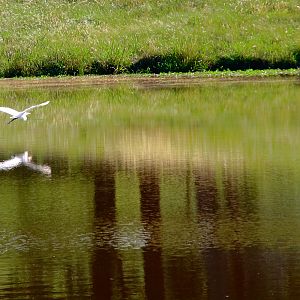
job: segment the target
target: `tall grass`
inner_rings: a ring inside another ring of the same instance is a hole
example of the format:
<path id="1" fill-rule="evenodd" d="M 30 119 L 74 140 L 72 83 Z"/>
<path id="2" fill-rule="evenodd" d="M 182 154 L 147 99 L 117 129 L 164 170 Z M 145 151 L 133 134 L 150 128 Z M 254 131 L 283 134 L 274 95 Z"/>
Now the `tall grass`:
<path id="1" fill-rule="evenodd" d="M 207 70 L 232 70 L 278 68 L 295 68 L 300 66 L 300 8 L 298 0 L 231 0 L 227 1 L 215 0 L 164 0 L 114 0 L 47 0 L 0 0 L 0 77 L 55 75 L 109 74 L 130 73 L 189 72 Z"/>

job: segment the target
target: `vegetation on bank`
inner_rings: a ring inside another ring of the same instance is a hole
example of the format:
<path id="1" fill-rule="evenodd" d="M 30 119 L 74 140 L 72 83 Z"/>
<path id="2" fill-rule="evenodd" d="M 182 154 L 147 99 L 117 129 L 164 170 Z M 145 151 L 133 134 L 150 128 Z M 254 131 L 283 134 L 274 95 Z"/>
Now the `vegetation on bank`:
<path id="1" fill-rule="evenodd" d="M 37 0 L 0 0 L 0 77 L 73 75 L 96 74 L 144 73 L 211 71 L 216 70 L 236 70 L 277 68 L 281 69 L 296 68 L 300 67 L 300 8 L 298 0 L 231 0 L 227 1 L 215 0 L 168 0 L 164 1 L 152 0 L 51 0 L 47 1 Z"/>
<path id="2" fill-rule="evenodd" d="M 0 86 L 5 88 L 20 87 L 24 88 L 37 86 L 41 87 L 56 86 L 108 86 L 123 84 L 133 84 L 146 87 L 149 86 L 158 86 L 162 84 L 166 85 L 179 86 L 191 84 L 207 82 L 211 80 L 224 81 L 252 81 L 264 79 L 267 80 L 278 80 L 298 79 L 300 76 L 300 69 L 287 69 L 283 70 L 279 69 L 270 69 L 260 70 L 246 69 L 248 70 L 232 71 L 212 71 L 190 72 L 186 73 L 176 72 L 153 74 L 148 73 L 130 74 L 102 75 L 96 75 L 74 76 L 63 75 L 52 77 L 47 76 L 33 77 L 26 77 L 4 78 L 0 79 Z"/>

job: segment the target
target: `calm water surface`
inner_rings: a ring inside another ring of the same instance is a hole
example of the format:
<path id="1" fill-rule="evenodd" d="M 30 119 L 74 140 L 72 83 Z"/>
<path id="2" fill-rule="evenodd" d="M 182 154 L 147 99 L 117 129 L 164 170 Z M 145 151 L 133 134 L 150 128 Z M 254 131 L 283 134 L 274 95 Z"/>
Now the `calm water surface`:
<path id="1" fill-rule="evenodd" d="M 14 89 L 4 88 L 0 90 L 0 106 L 8 106 L 18 109 L 50 99 L 51 105 L 32 112 L 28 122 L 17 121 L 7 125 L 9 116 L 0 114 L 0 299 L 245 299 L 300 299 L 300 82 L 278 82 L 216 83 L 176 87 L 161 86 L 148 88 L 137 86 Z"/>

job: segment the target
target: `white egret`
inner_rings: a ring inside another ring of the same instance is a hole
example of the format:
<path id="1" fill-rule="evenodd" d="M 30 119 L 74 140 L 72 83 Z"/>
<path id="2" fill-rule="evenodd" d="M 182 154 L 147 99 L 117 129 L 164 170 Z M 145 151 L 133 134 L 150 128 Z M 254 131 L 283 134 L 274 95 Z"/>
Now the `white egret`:
<path id="1" fill-rule="evenodd" d="M 24 109 L 26 110 L 20 111 L 20 112 L 8 107 L 0 107 L 0 111 L 11 115 L 11 120 L 7 123 L 9 124 L 15 120 L 18 119 L 23 119 L 25 122 L 27 119 L 27 115 L 31 113 L 29 111 L 33 109 L 38 107 L 47 105 L 50 101 L 47 101 L 40 104 L 31 106 L 31 107 Z"/>

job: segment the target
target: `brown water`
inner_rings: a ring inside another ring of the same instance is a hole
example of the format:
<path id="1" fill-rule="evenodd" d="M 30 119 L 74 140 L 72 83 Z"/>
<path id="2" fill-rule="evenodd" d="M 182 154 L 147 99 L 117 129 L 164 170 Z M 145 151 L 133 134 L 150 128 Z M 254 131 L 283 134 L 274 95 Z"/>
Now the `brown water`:
<path id="1" fill-rule="evenodd" d="M 205 84 L 200 86 L 145 88 L 131 86 L 113 87 L 22 89 L 1 89 L 1 105 L 19 108 L 50 99 L 50 105 L 33 112 L 27 123 L 19 121 L 6 125 L 8 116 L 1 114 L 0 159 L 0 299 L 270 299 L 300 299 L 300 88 L 297 82 L 252 83 Z"/>

